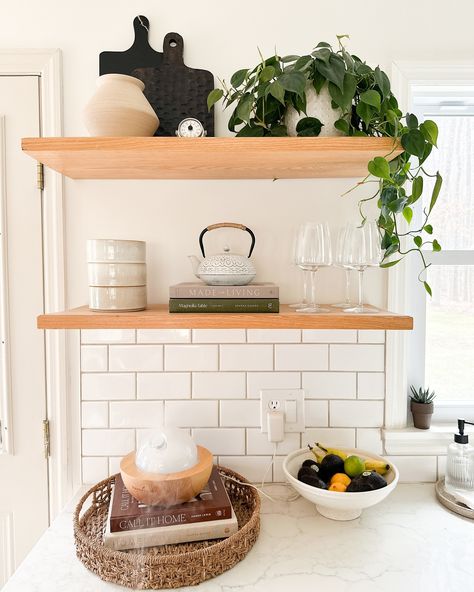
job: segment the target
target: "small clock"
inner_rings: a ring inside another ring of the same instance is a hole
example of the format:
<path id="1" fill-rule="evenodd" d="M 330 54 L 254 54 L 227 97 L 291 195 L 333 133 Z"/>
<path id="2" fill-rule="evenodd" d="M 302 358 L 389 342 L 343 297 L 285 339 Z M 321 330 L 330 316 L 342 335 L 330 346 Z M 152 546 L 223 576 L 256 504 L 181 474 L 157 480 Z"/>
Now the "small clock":
<path id="1" fill-rule="evenodd" d="M 203 137 L 207 135 L 207 131 L 204 129 L 203 125 L 200 121 L 195 118 L 184 118 L 178 125 L 178 127 L 175 133 L 179 137 L 187 137 L 192 138 Z"/>

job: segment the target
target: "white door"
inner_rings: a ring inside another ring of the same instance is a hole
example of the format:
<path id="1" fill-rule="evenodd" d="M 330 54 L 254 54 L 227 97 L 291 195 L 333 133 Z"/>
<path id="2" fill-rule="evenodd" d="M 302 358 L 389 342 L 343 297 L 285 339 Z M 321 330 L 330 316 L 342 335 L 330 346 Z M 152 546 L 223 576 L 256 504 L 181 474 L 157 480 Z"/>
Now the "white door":
<path id="1" fill-rule="evenodd" d="M 1 235 L 5 273 L 0 275 L 0 293 L 7 298 L 0 297 L 0 303 L 6 302 L 6 327 L 2 327 L 1 341 L 4 364 L 2 369 L 0 418 L 2 422 L 3 450 L 0 444 L 0 587 L 11 572 L 21 561 L 48 525 L 48 472 L 43 443 L 43 421 L 46 417 L 44 333 L 36 329 L 36 317 L 43 309 L 42 226 L 42 195 L 36 184 L 36 167 L 34 161 L 22 153 L 20 147 L 21 138 L 40 136 L 39 81 L 38 76 L 0 76 L 0 116 L 3 124 L 0 128 L 0 182 L 1 209 L 4 213 L 3 231 Z"/>

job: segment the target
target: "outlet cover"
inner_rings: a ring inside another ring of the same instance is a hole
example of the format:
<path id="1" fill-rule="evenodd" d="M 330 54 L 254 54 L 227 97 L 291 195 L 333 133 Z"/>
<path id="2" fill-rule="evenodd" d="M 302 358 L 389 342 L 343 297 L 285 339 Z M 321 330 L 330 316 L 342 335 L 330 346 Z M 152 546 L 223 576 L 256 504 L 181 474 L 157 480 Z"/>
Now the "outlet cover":
<path id="1" fill-rule="evenodd" d="M 301 432 L 305 432 L 304 397 L 304 389 L 265 389 L 260 391 L 261 397 L 261 419 L 260 424 L 262 433 L 268 433 L 267 422 L 267 412 L 274 410 L 281 410 L 285 415 L 284 429 L 285 433 Z"/>

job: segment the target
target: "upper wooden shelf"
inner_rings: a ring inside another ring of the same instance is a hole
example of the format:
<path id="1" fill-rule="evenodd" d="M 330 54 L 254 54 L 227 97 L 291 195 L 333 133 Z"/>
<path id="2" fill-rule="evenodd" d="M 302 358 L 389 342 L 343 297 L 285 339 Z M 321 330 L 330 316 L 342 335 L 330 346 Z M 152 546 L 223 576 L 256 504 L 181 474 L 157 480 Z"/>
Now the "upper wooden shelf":
<path id="1" fill-rule="evenodd" d="M 39 315 L 38 320 L 38 329 L 76 329 L 173 328 L 262 328 L 339 329 L 356 329 L 409 330 L 413 329 L 413 318 L 375 309 L 368 313 L 360 314 L 344 313 L 339 309 L 327 305 L 331 312 L 314 314 L 297 313 L 286 305 L 280 305 L 281 312 L 277 314 L 239 314 L 169 313 L 167 305 L 152 305 L 142 312 L 91 312 L 86 306 L 62 312 Z"/>
<path id="2" fill-rule="evenodd" d="M 22 150 L 41 163 L 73 179 L 270 179 L 364 177 L 367 173 L 367 162 L 377 156 L 396 157 L 403 150 L 390 138 L 357 137 L 291 138 L 286 137 L 266 138 L 200 138 L 194 139 L 163 137 L 98 137 L 58 138 L 23 138 Z"/>

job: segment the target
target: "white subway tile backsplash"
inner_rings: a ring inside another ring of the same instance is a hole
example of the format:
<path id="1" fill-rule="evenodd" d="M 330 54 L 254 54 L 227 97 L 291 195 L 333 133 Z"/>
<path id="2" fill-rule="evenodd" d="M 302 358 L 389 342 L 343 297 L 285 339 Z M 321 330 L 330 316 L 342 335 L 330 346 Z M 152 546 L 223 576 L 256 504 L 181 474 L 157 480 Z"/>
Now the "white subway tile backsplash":
<path id="1" fill-rule="evenodd" d="M 245 329 L 193 329 L 192 334 L 192 339 L 193 343 L 245 343 L 246 339 L 246 333 Z"/>
<path id="2" fill-rule="evenodd" d="M 94 484 L 108 477 L 109 473 L 108 468 L 108 461 L 107 457 L 82 457 L 82 482 L 85 484 Z"/>
<path id="3" fill-rule="evenodd" d="M 302 388 L 305 389 L 307 398 L 325 399 L 356 399 L 356 373 L 348 372 L 302 372 Z"/>
<path id="4" fill-rule="evenodd" d="M 381 330 L 359 330 L 358 335 L 358 343 L 385 343 L 385 331 Z"/>
<path id="5" fill-rule="evenodd" d="M 82 374 L 82 396 L 83 400 L 103 400 L 126 399 L 135 399 L 135 375 L 130 373 L 95 373 L 93 374 Z"/>
<path id="6" fill-rule="evenodd" d="M 386 456 L 388 462 L 395 464 L 399 471 L 400 475 L 400 482 L 405 483 L 430 482 L 435 482 L 437 479 L 437 456 Z"/>
<path id="7" fill-rule="evenodd" d="M 165 345 L 165 370 L 170 371 L 214 371 L 218 370 L 218 345 Z"/>
<path id="8" fill-rule="evenodd" d="M 306 429 L 305 433 L 302 434 L 302 445 L 303 447 L 309 444 L 319 443 L 334 447 L 349 448 L 355 448 L 355 441 L 356 433 L 355 429 L 341 428 L 314 428 L 312 429 Z"/>
<path id="9" fill-rule="evenodd" d="M 163 424 L 163 401 L 129 401 L 125 402 L 110 402 L 110 428 L 136 428 L 157 427 Z"/>
<path id="10" fill-rule="evenodd" d="M 385 354 L 384 345 L 347 345 L 337 344 L 335 345 L 330 345 L 330 370 L 353 371 L 384 371 L 384 356 Z"/>
<path id="11" fill-rule="evenodd" d="M 152 428 L 143 428 L 136 430 L 136 450 L 138 450 L 143 444 L 151 439 L 153 439 L 156 434 L 156 429 Z M 187 428 L 180 428 L 180 432 L 181 431 L 191 436 L 191 429 Z"/>
<path id="12" fill-rule="evenodd" d="M 99 344 L 122 343 L 135 343 L 135 329 L 88 329 L 86 330 L 81 330 L 81 344 Z"/>
<path id="13" fill-rule="evenodd" d="M 81 372 L 105 372 L 108 368 L 107 349 L 107 345 L 83 345 L 81 348 Z"/>
<path id="14" fill-rule="evenodd" d="M 382 427 L 384 419 L 383 417 L 384 406 L 382 401 L 351 401 L 333 400 L 329 402 L 330 416 L 330 427 Z"/>
<path id="15" fill-rule="evenodd" d="M 247 329 L 247 341 L 250 343 L 297 343 L 301 342 L 301 330 L 297 329 Z"/>
<path id="16" fill-rule="evenodd" d="M 356 447 L 362 449 L 374 454 L 383 455 L 383 445 L 380 428 L 357 428 L 356 433 Z"/>
<path id="17" fill-rule="evenodd" d="M 305 423 L 307 427 L 324 427 L 328 426 L 328 402 L 320 400 L 305 400 Z"/>
<path id="18" fill-rule="evenodd" d="M 230 427 L 253 427 L 260 426 L 260 400 L 225 400 L 220 402 L 220 425 Z"/>
<path id="19" fill-rule="evenodd" d="M 109 371 L 159 371 L 163 369 L 163 345 L 111 345 L 109 348 Z"/>
<path id="20" fill-rule="evenodd" d="M 287 483 L 286 478 L 283 471 L 283 464 L 285 457 L 283 456 L 276 456 L 275 459 L 273 469 L 273 482 L 280 483 Z M 288 487 L 288 492 L 292 491 Z"/>
<path id="21" fill-rule="evenodd" d="M 165 401 L 165 424 L 169 426 L 182 427 L 218 427 L 218 401 Z"/>
<path id="22" fill-rule="evenodd" d="M 115 475 L 115 474 L 120 472 L 120 463 L 122 459 L 122 457 L 115 457 L 111 456 L 113 457 L 109 457 L 109 475 Z"/>
<path id="23" fill-rule="evenodd" d="M 82 402 L 82 428 L 108 428 L 108 402 Z"/>
<path id="24" fill-rule="evenodd" d="M 445 476 L 446 468 L 446 463 L 447 457 L 445 456 L 438 456 L 437 459 L 437 478 L 438 480 L 444 477 Z"/>
<path id="25" fill-rule="evenodd" d="M 219 456 L 219 464 L 235 471 L 251 482 L 256 483 L 261 483 L 266 471 L 270 464 L 271 460 L 271 456 Z M 268 470 L 265 482 L 270 482 L 272 478 L 272 470 Z"/>
<path id="26" fill-rule="evenodd" d="M 300 388 L 301 379 L 299 372 L 273 372 L 247 372 L 247 397 L 252 399 L 256 398 L 260 399 L 260 391 L 263 389 L 287 389 Z"/>
<path id="27" fill-rule="evenodd" d="M 190 398 L 191 394 L 191 373 L 181 372 L 169 372 L 153 373 L 148 372 L 137 374 L 137 399 L 183 399 Z"/>
<path id="28" fill-rule="evenodd" d="M 213 455 L 245 455 L 245 428 L 197 428 L 192 430 L 192 437 L 196 444 L 201 445 L 209 449 Z"/>
<path id="29" fill-rule="evenodd" d="M 137 330 L 137 343 L 147 343 L 151 344 L 156 343 L 166 343 L 170 344 L 175 343 L 189 343 L 191 340 L 191 330 L 187 329 L 143 329 L 141 330 Z"/>
<path id="30" fill-rule="evenodd" d="M 383 372 L 379 373 L 367 373 L 359 372 L 357 376 L 357 383 L 358 399 L 384 399 L 385 393 L 385 375 Z"/>
<path id="31" fill-rule="evenodd" d="M 127 454 L 131 451 L 135 449 L 135 431 L 132 429 L 82 429 L 82 454 L 85 456 L 122 456 Z"/>
<path id="32" fill-rule="evenodd" d="M 192 374 L 192 394 L 193 398 L 213 398 L 222 399 L 227 398 L 231 399 L 246 398 L 246 376 L 244 372 L 198 372 Z"/>
<path id="33" fill-rule="evenodd" d="M 315 345 L 311 344 L 300 344 L 279 345 L 275 345 L 275 370 L 311 370 L 315 371 L 328 369 L 328 346 L 320 344 Z"/>
<path id="34" fill-rule="evenodd" d="M 308 330 L 303 330 L 303 343 L 357 343 L 357 330 L 338 330 L 310 329 Z"/>
<path id="35" fill-rule="evenodd" d="M 220 369 L 225 371 L 240 370 L 244 371 L 271 370 L 273 369 L 273 345 L 262 345 L 245 344 L 241 345 L 220 345 Z"/>
<path id="36" fill-rule="evenodd" d="M 275 443 L 268 441 L 268 433 L 262 433 L 260 429 L 247 428 L 247 454 L 252 455 L 256 455 L 273 454 L 275 447 Z M 300 448 L 300 440 L 301 438 L 299 433 L 286 433 L 283 441 L 277 443 L 277 454 L 288 454 Z"/>

